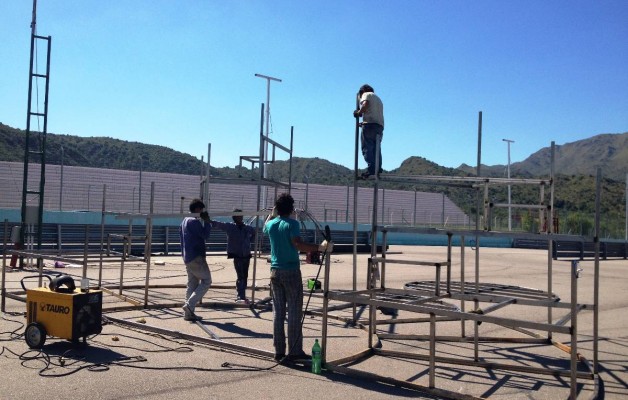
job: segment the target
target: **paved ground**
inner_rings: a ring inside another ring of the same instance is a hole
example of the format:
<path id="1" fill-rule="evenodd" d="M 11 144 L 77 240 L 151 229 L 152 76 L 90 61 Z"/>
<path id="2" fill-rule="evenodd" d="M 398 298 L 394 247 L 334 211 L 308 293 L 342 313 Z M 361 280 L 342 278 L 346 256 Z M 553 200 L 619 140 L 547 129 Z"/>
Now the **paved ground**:
<path id="1" fill-rule="evenodd" d="M 7 298 L 6 311 L 0 320 L 0 368 L 3 372 L 0 382 L 0 399 L 54 399 L 80 396 L 95 399 L 188 399 L 192 397 L 219 399 L 278 398 L 374 399 L 396 397 L 433 398 L 423 393 L 328 371 L 320 375 L 313 375 L 306 366 L 277 366 L 266 354 L 272 354 L 272 314 L 270 310 L 235 306 L 234 273 L 231 263 L 224 255 L 213 255 L 210 260 L 214 284 L 198 313 L 204 317 L 203 327 L 184 321 L 179 305 L 184 292 L 185 272 L 179 257 L 155 257 L 150 272 L 149 302 L 154 309 L 127 309 L 131 304 L 111 295 L 104 296 L 105 317 L 210 339 L 207 329 L 224 342 L 259 350 L 257 355 L 153 333 L 114 323 L 104 324 L 102 334 L 88 340 L 88 347 L 74 347 L 67 341 L 48 337 L 42 352 L 30 351 L 23 339 L 25 303 Z M 628 397 L 628 318 L 624 315 L 628 302 L 628 260 L 601 261 L 599 355 L 602 398 L 616 399 Z M 561 399 L 569 396 L 569 378 L 438 363 L 436 373 L 436 387 L 455 393 L 502 399 Z M 481 248 L 480 253 L 480 282 L 505 284 L 547 290 L 547 252 L 534 250 Z M 552 346 L 523 343 L 483 343 L 479 349 L 480 360 L 553 369 L 569 367 L 569 355 Z M 351 326 L 342 320 L 353 315 L 352 307 L 333 311 L 328 327 L 327 360 L 353 355 L 368 348 L 368 332 Z M 350 366 L 355 370 L 370 372 L 424 386 L 428 386 L 428 363 L 420 360 L 374 356 Z M 386 274 L 386 288 L 402 288 L 406 282 L 434 280 L 433 268 L 388 263 Z M 446 260 L 446 247 L 392 246 L 388 258 L 403 260 L 442 261 Z M 353 279 L 352 254 L 333 254 L 330 281 L 331 289 L 351 289 Z M 584 311 L 579 314 L 578 350 L 587 360 L 593 361 L 593 312 Z M 553 292 L 565 302 L 570 298 L 569 261 L 553 261 Z M 521 306 L 507 306 L 493 315 L 539 322 L 546 322 L 547 311 Z M 579 303 L 593 303 L 593 261 L 587 260 L 580 263 L 583 273 L 578 281 Z M 382 349 L 427 354 L 428 342 L 388 338 L 382 341 Z M 473 345 L 459 342 L 445 342 L 437 344 L 437 356 L 473 358 Z M 424 323 L 378 324 L 378 333 L 429 334 L 429 325 Z M 125 264 L 124 285 L 145 285 L 146 265 L 136 262 Z M 308 353 L 316 337 L 321 338 L 321 317 L 308 315 L 304 324 L 305 349 Z M 258 259 L 256 282 L 262 289 L 255 294 L 257 300 L 268 297 L 269 268 L 265 259 Z M 480 336 L 527 337 L 521 333 L 485 322 L 479 327 Z M 120 263 L 108 263 L 102 268 L 106 284 L 117 285 L 120 274 Z M 11 293 L 20 290 L 20 279 L 33 273 L 7 271 L 6 286 Z M 438 335 L 460 336 L 461 322 L 438 322 Z M 475 252 L 467 248 L 464 261 L 466 282 L 474 282 Z M 358 255 L 357 289 L 365 288 L 367 255 Z M 592 380 L 579 380 L 579 398 L 590 398 L 593 392 Z M 459 250 L 454 249 L 452 281 L 460 281 L 461 261 Z M 144 300 L 144 288 L 125 290 L 123 294 L 133 299 Z M 318 266 L 303 264 L 304 280 L 317 274 Z M 308 309 L 321 309 L 322 299 L 315 294 Z M 94 264 L 87 273 L 93 283 L 98 277 L 98 267 Z M 82 268 L 55 269 L 80 277 Z M 423 316 L 401 311 L 397 319 Z M 569 344 L 569 336 L 556 334 L 554 338 Z M 465 326 L 467 337 L 474 332 L 470 321 Z M 357 307 L 358 316 L 365 318 L 369 313 Z M 565 310 L 554 312 L 555 320 L 566 314 Z M 377 311 L 378 321 L 391 318 Z"/>

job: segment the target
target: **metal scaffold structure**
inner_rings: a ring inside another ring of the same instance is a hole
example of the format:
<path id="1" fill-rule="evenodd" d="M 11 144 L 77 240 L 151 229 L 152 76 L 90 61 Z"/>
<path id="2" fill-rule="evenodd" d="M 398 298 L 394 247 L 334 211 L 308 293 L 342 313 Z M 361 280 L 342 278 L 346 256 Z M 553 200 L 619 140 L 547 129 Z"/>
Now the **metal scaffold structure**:
<path id="1" fill-rule="evenodd" d="M 37 35 L 37 1 L 33 0 L 31 32 L 28 95 L 26 129 L 25 134 L 24 161 L 21 210 L 21 226 L 19 238 L 20 248 L 25 246 L 29 249 L 40 250 L 42 245 L 42 225 L 44 202 L 45 172 L 46 160 L 46 145 L 48 118 L 48 106 L 50 71 L 51 37 Z M 38 43 L 43 42 L 47 43 L 44 60 L 46 65 L 45 73 L 40 73 L 38 65 L 39 57 L 39 48 Z M 36 173 L 39 168 L 39 177 L 34 188 L 29 185 L 29 172 Z M 41 108 L 39 93 L 39 83 L 42 79 L 44 83 L 43 110 Z M 33 130 L 36 124 L 38 130 Z M 30 205 L 34 200 L 36 205 Z M 20 264 L 23 264 L 23 259 L 20 259 Z"/>
<path id="2" fill-rule="evenodd" d="M 540 221 L 552 221 L 554 194 L 554 143 L 551 144 L 551 171 L 548 179 L 519 179 L 487 178 L 480 176 L 480 153 L 478 149 L 478 177 L 416 176 L 398 176 L 382 174 L 375 176 L 371 238 L 372 249 L 366 270 L 366 289 L 356 289 L 356 258 L 354 250 L 354 290 L 329 290 L 329 282 L 332 278 L 328 267 L 325 271 L 323 329 L 323 358 L 328 369 L 350 375 L 377 380 L 452 398 L 472 398 L 474 397 L 437 388 L 436 375 L 437 364 L 458 365 L 500 370 L 506 370 L 570 378 L 570 399 L 576 399 L 578 379 L 592 379 L 598 387 L 598 346 L 599 243 L 598 239 L 601 171 L 598 170 L 596 193 L 596 237 L 592 239 L 596 244 L 594 264 L 594 298 L 592 304 L 578 302 L 578 280 L 580 273 L 577 260 L 571 263 L 569 287 L 571 292 L 569 301 L 563 301 L 553 292 L 552 243 L 557 240 L 582 241 L 585 237 L 554 234 L 552 223 L 547 223 L 540 233 L 495 232 L 491 230 L 489 215 L 493 207 L 507 206 L 491 203 L 488 189 L 497 185 L 538 185 L 540 189 L 540 200 L 538 204 L 518 204 L 509 206 L 538 210 Z M 468 187 L 478 191 L 478 204 L 475 230 L 459 231 L 410 227 L 378 226 L 376 214 L 379 181 L 396 182 L 421 182 Z M 481 238 L 491 236 L 543 239 L 548 241 L 547 290 L 480 282 Z M 526 366 L 484 361 L 480 356 L 479 344 L 485 342 L 506 344 L 523 343 L 533 346 L 553 346 L 570 354 L 569 369 L 549 369 L 545 366 Z M 353 304 L 353 320 L 347 321 L 368 330 L 368 342 L 365 350 L 341 359 L 326 361 L 327 339 L 326 335 L 328 319 L 334 317 L 326 311 L 335 308 L 329 303 Z M 448 244 L 441 260 L 396 260 L 387 253 L 387 235 L 396 233 L 446 235 Z M 359 370 L 356 366 L 373 356 L 378 356 L 428 361 L 429 385 L 425 387 L 416 384 Z M 434 280 L 409 282 L 401 289 L 386 287 L 386 270 L 398 264 L 434 269 Z M 584 310 L 593 311 L 593 365 L 578 351 L 578 313 Z M 437 356 L 437 342 L 473 343 L 473 354 L 471 358 Z M 412 324 L 428 324 L 427 332 L 422 334 L 399 334 L 377 332 L 377 325 Z M 426 352 L 386 350 L 382 345 L 386 340 L 424 342 L 427 347 Z M 465 281 L 465 242 L 470 236 L 474 238 L 475 261 L 474 282 Z M 479 329 L 482 322 L 508 328 L 521 334 L 517 337 L 481 336 Z M 452 280 L 452 251 L 455 242 L 460 248 L 460 281 Z M 460 321 L 459 335 L 437 335 L 437 326 L 452 321 Z M 516 317 L 496 315 L 491 313 L 509 306 L 527 310 Z M 546 309 L 547 323 L 535 322 L 533 317 L 539 309 Z M 368 317 L 359 321 L 355 311 L 357 305 L 368 308 Z M 391 313 L 395 318 L 381 321 L 377 320 L 377 309 Z M 554 334 L 569 335 L 570 343 L 566 345 L 553 338 Z M 398 311 L 423 315 L 419 317 L 396 318 Z M 356 118 L 356 189 L 358 172 L 357 167 L 358 123 Z M 473 324 L 473 333 L 469 337 L 465 330 L 466 322 Z M 376 148 L 376 171 L 379 170 L 379 142 Z M 544 203 L 546 187 L 550 189 L 549 204 Z M 481 149 L 481 116 L 480 112 L 478 135 Z M 565 312 L 557 318 L 553 317 L 554 310 Z M 379 234 L 382 238 L 379 255 L 377 243 Z M 588 368 L 587 373 L 578 369 L 580 365 Z M 473 304 L 467 311 L 467 303 Z"/>

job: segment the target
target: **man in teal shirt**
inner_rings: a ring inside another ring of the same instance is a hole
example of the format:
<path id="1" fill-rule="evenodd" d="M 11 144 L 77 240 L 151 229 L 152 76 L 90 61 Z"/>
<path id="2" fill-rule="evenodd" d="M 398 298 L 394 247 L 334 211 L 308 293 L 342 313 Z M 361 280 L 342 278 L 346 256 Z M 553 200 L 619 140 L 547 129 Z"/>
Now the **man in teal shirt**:
<path id="1" fill-rule="evenodd" d="M 307 252 L 318 251 L 330 253 L 333 249 L 333 243 L 325 241 L 319 245 L 304 243 L 300 236 L 300 225 L 298 221 L 290 217 L 294 209 L 294 200 L 290 194 L 284 193 L 277 198 L 273 212 L 267 219 L 264 225 L 263 232 L 269 236 L 271 248 L 271 287 L 273 303 L 273 342 L 275 349 L 275 360 L 280 361 L 286 357 L 286 340 L 284 328 L 287 310 L 288 316 L 288 357 L 292 360 L 308 358 L 303 349 L 302 327 L 303 287 L 300 265 L 299 251 Z"/>

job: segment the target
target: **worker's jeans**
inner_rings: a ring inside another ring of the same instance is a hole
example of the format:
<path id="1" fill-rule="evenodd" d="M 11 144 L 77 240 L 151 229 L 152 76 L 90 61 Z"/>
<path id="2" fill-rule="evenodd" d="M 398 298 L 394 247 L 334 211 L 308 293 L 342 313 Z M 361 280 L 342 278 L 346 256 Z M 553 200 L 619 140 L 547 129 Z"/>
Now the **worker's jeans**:
<path id="1" fill-rule="evenodd" d="M 188 279 L 185 304 L 193 313 L 197 304 L 206 293 L 210 287 L 212 282 L 210 270 L 204 256 L 200 256 L 186 264 Z"/>
<path id="2" fill-rule="evenodd" d="M 303 285 L 300 269 L 285 269 L 271 268 L 271 285 L 273 304 L 273 341 L 275 349 L 275 354 L 282 355 L 286 355 L 286 344 L 284 326 L 286 318 L 286 309 L 288 313 L 288 346 L 289 354 L 298 355 L 303 353 L 303 342 L 301 322 L 302 318 L 303 294 Z"/>
<path id="3" fill-rule="evenodd" d="M 379 160 L 379 170 L 381 173 L 382 164 L 381 147 L 381 143 L 383 135 L 383 126 L 373 123 L 363 124 L 361 139 L 361 147 L 363 156 L 367 164 L 369 175 L 375 175 L 376 167 L 376 155 L 377 147 L 380 147 Z"/>
<path id="4" fill-rule="evenodd" d="M 236 283 L 237 297 L 240 299 L 246 299 L 246 291 L 250 258 L 234 258 L 233 260 L 234 266 L 236 273 L 237 278 Z"/>

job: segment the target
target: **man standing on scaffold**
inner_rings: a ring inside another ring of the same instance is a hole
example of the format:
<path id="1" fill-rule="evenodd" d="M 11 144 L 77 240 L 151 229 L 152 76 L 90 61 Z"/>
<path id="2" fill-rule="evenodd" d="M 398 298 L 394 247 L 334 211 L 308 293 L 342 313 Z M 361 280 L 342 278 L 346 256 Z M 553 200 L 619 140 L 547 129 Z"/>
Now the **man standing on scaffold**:
<path id="1" fill-rule="evenodd" d="M 377 174 L 382 172 L 381 142 L 383 137 L 384 123 L 383 104 L 380 98 L 374 93 L 374 89 L 369 84 L 365 84 L 360 87 L 357 95 L 359 99 L 359 107 L 353 114 L 355 118 L 362 117 L 361 149 L 368 168 L 361 176 L 362 179 L 366 179 L 375 174 L 376 164 L 376 155 L 377 147 L 380 147 L 379 160 L 379 170 Z"/>

